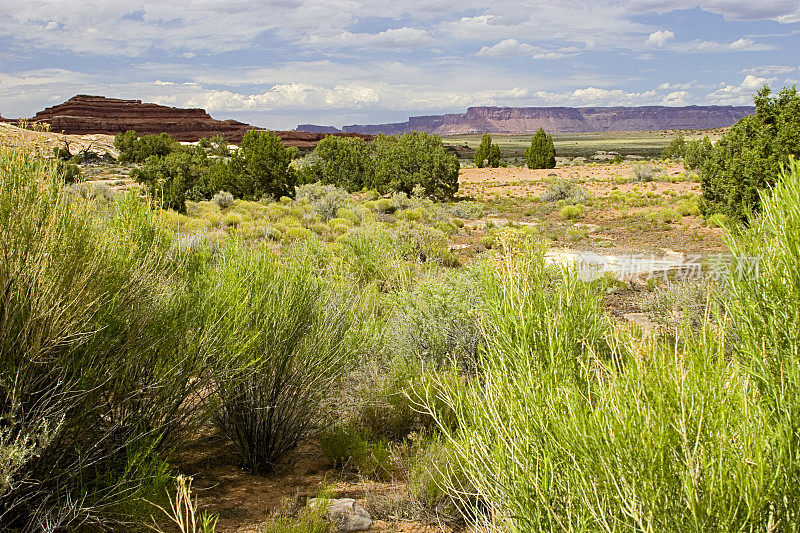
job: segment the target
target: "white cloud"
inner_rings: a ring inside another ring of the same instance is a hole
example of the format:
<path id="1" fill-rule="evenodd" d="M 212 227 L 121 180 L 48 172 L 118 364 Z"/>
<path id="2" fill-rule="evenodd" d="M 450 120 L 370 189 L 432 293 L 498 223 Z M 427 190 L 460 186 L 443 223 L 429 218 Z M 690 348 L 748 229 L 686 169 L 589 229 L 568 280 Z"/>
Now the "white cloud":
<path id="1" fill-rule="evenodd" d="M 652 46 L 663 47 L 669 40 L 673 39 L 675 35 L 672 31 L 666 30 L 658 30 L 658 31 L 651 33 L 646 40 L 644 44 L 647 46 Z"/>
<path id="2" fill-rule="evenodd" d="M 687 91 L 675 91 L 665 95 L 661 102 L 661 105 L 668 106 L 684 106 L 689 105 L 691 94 Z"/>
<path id="3" fill-rule="evenodd" d="M 407 27 L 389 29 L 375 34 L 365 33 L 355 33 L 344 31 L 337 35 L 325 37 L 316 35 L 310 36 L 302 40 L 305 44 L 344 47 L 388 49 L 426 47 L 431 45 L 434 41 L 430 34 L 424 30 Z"/>
<path id="4" fill-rule="evenodd" d="M 486 46 L 480 49 L 476 55 L 483 57 L 498 58 L 503 57 L 522 56 L 532 54 L 537 50 L 536 47 L 526 43 L 522 43 L 512 38 L 503 40 L 492 46 Z"/>
<path id="5" fill-rule="evenodd" d="M 559 49 L 547 49 L 520 42 L 515 39 L 505 39 L 492 46 L 486 46 L 480 49 L 476 54 L 478 57 L 500 58 L 522 56 L 526 56 L 537 60 L 541 59 L 545 60 L 558 59 L 579 53 L 580 49 L 576 47 L 563 47 Z"/>
<path id="6" fill-rule="evenodd" d="M 740 20 L 744 21 L 771 20 L 781 23 L 795 23 L 800 21 L 800 4 L 795 0 L 673 0 L 667 3 L 662 0 L 633 0 L 628 3 L 629 10 L 640 12 L 644 11 L 655 10 L 662 13 L 677 10 L 690 9 L 698 7 L 709 12 L 722 15 L 726 20 Z"/>
<path id="7" fill-rule="evenodd" d="M 763 66 L 753 67 L 741 70 L 740 73 L 745 74 L 751 74 L 755 76 L 772 76 L 791 73 L 800 69 L 800 67 L 796 67 L 781 65 L 769 65 Z"/>
<path id="8" fill-rule="evenodd" d="M 732 85 L 725 83 L 717 90 L 707 95 L 706 98 L 710 103 L 720 105 L 752 105 L 754 93 L 761 89 L 765 85 L 773 84 L 778 79 L 774 78 L 759 77 L 748 74 L 739 85 Z"/>

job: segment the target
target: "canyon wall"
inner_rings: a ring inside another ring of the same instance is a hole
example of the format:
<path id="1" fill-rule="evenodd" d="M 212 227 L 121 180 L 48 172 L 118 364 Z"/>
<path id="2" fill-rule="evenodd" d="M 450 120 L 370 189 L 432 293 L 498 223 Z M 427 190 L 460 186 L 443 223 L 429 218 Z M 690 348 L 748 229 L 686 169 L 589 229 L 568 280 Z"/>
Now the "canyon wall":
<path id="1" fill-rule="evenodd" d="M 680 107 L 646 106 L 642 107 L 595 107 L 585 108 L 551 107 L 469 107 L 465 113 L 410 117 L 407 122 L 371 125 L 356 125 L 344 126 L 341 131 L 371 134 L 394 134 L 412 131 L 424 131 L 441 135 L 480 133 L 486 131 L 494 133 L 532 133 L 542 127 L 549 133 L 575 133 L 613 131 L 644 131 L 678 129 L 710 129 L 730 126 L 740 119 L 755 112 L 752 106 L 692 106 Z M 315 128 L 324 128 L 330 132 L 330 127 L 310 127 Z"/>
<path id="2" fill-rule="evenodd" d="M 228 142 L 238 144 L 247 131 L 259 128 L 233 120 L 215 120 L 204 109 L 187 109 L 165 106 L 134 100 L 126 100 L 86 95 L 78 95 L 65 102 L 38 112 L 30 121 L 50 124 L 51 131 L 73 135 L 98 134 L 112 135 L 134 129 L 139 135 L 167 133 L 177 140 L 191 142 L 217 135 L 223 136 Z M 300 131 L 275 131 L 285 145 L 311 150 L 327 133 L 312 133 Z M 336 135 L 372 138 L 358 133 L 340 133 Z"/>

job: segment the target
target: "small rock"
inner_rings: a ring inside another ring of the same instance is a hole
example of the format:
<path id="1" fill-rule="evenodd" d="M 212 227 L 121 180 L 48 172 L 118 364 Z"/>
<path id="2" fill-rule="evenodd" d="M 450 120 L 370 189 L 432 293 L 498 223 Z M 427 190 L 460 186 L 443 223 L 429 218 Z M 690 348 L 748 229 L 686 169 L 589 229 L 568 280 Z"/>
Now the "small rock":
<path id="1" fill-rule="evenodd" d="M 351 498 L 343 498 L 326 501 L 329 505 L 327 513 L 327 519 L 338 528 L 338 531 L 342 533 L 368 530 L 372 525 L 372 520 L 368 512 L 355 500 Z M 314 508 L 317 503 L 317 499 L 313 498 L 308 501 L 308 506 Z"/>

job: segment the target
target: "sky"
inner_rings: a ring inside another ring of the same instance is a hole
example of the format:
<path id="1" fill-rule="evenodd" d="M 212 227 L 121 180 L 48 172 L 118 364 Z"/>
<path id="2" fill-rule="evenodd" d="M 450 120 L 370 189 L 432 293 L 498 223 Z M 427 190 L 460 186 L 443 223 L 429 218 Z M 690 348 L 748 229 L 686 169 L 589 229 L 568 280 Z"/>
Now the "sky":
<path id="1" fill-rule="evenodd" d="M 469 106 L 530 106 L 751 105 L 753 93 L 766 84 L 774 89 L 800 83 L 800 0 L 550 0 L 546 1 L 400 0 L 384 3 L 373 0 L 161 0 L 0 0 L 0 115 L 7 118 L 26 117 L 78 94 L 92 94 L 183 107 L 203 107 L 216 119 L 234 119 L 270 129 L 291 129 L 302 123 L 332 125 L 401 122 L 414 115 L 462 112 Z"/>

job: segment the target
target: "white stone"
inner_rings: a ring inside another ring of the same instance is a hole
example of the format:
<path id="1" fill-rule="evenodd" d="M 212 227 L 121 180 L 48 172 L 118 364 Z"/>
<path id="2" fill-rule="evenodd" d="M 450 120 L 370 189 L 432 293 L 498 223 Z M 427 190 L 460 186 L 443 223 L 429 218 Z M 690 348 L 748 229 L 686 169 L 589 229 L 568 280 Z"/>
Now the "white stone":
<path id="1" fill-rule="evenodd" d="M 372 524 L 372 520 L 369 514 L 355 499 L 349 498 L 326 500 L 325 503 L 329 505 L 327 513 L 327 519 L 342 533 L 370 530 Z M 317 504 L 317 499 L 313 498 L 308 501 L 308 506 L 314 508 Z"/>

